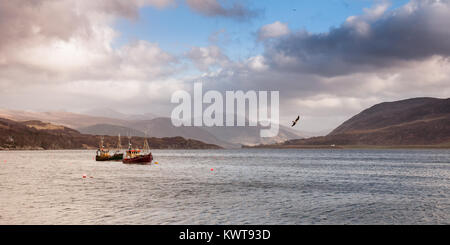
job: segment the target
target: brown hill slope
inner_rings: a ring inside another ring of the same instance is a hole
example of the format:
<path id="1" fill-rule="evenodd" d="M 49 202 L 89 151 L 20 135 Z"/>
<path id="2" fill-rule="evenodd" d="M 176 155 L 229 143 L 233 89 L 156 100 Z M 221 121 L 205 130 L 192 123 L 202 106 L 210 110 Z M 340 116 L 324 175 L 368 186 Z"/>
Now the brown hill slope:
<path id="1" fill-rule="evenodd" d="M 345 122 L 334 130 L 327 136 L 286 141 L 281 146 L 335 145 L 371 145 L 380 146 L 409 145 L 429 145 L 450 144 L 450 99 L 422 98 L 415 98 L 400 101 L 381 103 L 363 111 Z"/>
<path id="2" fill-rule="evenodd" d="M 75 130 L 66 127 L 38 121 L 31 121 L 19 122 L 6 119 L 0 118 L 0 149 L 94 149 L 98 147 L 100 136 L 82 134 Z M 206 144 L 200 141 L 181 138 L 183 137 L 172 137 L 170 138 L 149 138 L 148 141 L 151 148 L 158 149 L 219 149 L 218 145 Z M 114 147 L 117 143 L 117 137 L 105 136 L 105 146 Z M 136 146 L 143 146 L 144 137 L 132 137 L 132 144 Z"/>
<path id="3" fill-rule="evenodd" d="M 330 133 L 329 135 L 333 135 L 345 133 L 360 132 L 371 130 L 385 129 L 389 127 L 406 127 L 418 123 L 424 123 L 447 118 L 450 118 L 450 99 L 422 98 L 415 98 L 393 102 L 386 102 L 375 105 L 370 108 L 363 111 L 345 122 Z"/>

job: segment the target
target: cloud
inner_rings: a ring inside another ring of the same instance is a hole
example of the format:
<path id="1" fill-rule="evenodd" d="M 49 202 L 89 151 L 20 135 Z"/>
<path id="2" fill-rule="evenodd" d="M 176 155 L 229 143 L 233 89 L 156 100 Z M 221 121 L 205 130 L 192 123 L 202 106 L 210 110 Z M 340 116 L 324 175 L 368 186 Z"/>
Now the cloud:
<path id="1" fill-rule="evenodd" d="M 15 71 L 25 73 L 43 73 L 49 81 L 53 76 L 60 80 L 62 76 L 66 79 L 76 79 L 84 74 L 102 77 L 109 76 L 107 70 L 114 74 L 135 74 L 141 78 L 146 77 L 140 73 L 146 73 L 150 76 L 155 76 L 161 74 L 162 67 L 176 60 L 161 50 L 156 44 L 140 41 L 126 45 L 119 49 L 112 49 L 112 42 L 118 34 L 111 26 L 115 18 L 122 17 L 134 18 L 137 14 L 137 9 L 146 4 L 155 4 L 159 7 L 165 6 L 171 2 L 166 0 L 138 1 L 123 1 L 118 0 L 108 1 L 27 1 L 20 0 L 16 1 L 0 1 L 0 74 L 12 75 Z M 16 82 L 23 80 L 17 77 Z"/>
<path id="2" fill-rule="evenodd" d="M 191 9 L 203 15 L 211 17 L 224 17 L 231 18 L 239 20 L 247 20 L 256 17 L 260 15 L 260 11 L 250 9 L 246 7 L 240 2 L 232 1 L 231 6 L 224 6 L 223 1 L 217 0 L 186 0 L 186 2 Z"/>
<path id="3" fill-rule="evenodd" d="M 258 32 L 258 36 L 259 40 L 262 40 L 270 38 L 275 38 L 283 36 L 289 34 L 290 31 L 287 25 L 287 24 L 277 21 L 273 23 L 266 25 L 260 28 Z"/>
<path id="4" fill-rule="evenodd" d="M 388 7 L 385 3 L 378 5 L 371 9 L 366 9 L 363 15 L 349 17 L 339 28 L 332 28 L 329 32 L 316 34 L 300 31 L 279 39 L 275 44 L 267 49 L 267 56 L 272 57 L 273 64 L 285 69 L 312 73 L 327 76 L 332 76 L 358 72 L 369 72 L 375 69 L 388 68 L 394 66 L 406 65 L 410 61 L 424 60 L 436 55 L 446 57 L 450 56 L 450 26 L 441 23 L 450 23 L 450 0 L 432 0 L 422 1 L 414 0 L 400 8 L 392 11 L 387 11 Z"/>
<path id="5" fill-rule="evenodd" d="M 149 4 L 158 8 L 166 6 L 173 1 L 53 1 L 49 0 L 33 1 L 0 1 L 0 86 L 1 92 L 0 101 L 5 107 L 45 108 L 49 110 L 59 107 L 77 108 L 101 102 L 116 107 L 140 102 L 141 109 L 151 102 L 157 105 L 163 94 L 170 98 L 170 89 L 160 91 L 161 83 L 170 88 L 180 87 L 179 82 L 170 77 L 178 70 L 178 62 L 177 58 L 161 49 L 158 44 L 142 40 L 135 41 L 118 48 L 113 48 L 112 43 L 118 34 L 112 27 L 116 18 L 137 18 L 138 8 Z"/>
<path id="6" fill-rule="evenodd" d="M 157 44 L 141 40 L 127 45 L 117 50 L 117 54 L 120 61 L 119 65 L 111 67 L 118 72 L 112 73 L 117 78 L 139 78 L 143 80 L 150 80 L 151 78 L 164 77 L 171 75 L 175 71 L 173 66 L 171 65 L 177 62 L 176 58 L 168 53 L 163 51 Z"/>
<path id="7" fill-rule="evenodd" d="M 74 33 L 82 33 L 89 36 L 92 32 L 94 22 L 101 20 L 106 21 L 116 17 L 137 18 L 139 7 L 149 5 L 158 7 L 162 7 L 172 5 L 175 0 L 112 0 L 84 1 L 62 0 L 58 1 L 48 0 L 37 0 L 33 1 L 25 0 L 17 0 L 13 1 L 0 1 L 0 28 L 1 32 L 0 39 L 0 48 L 11 42 L 15 43 L 27 40 L 34 37 L 43 39 L 56 38 L 64 40 L 68 40 Z"/>
<path id="8" fill-rule="evenodd" d="M 267 65 L 264 57 L 260 55 L 252 57 L 250 57 L 247 61 L 247 66 L 251 69 L 255 71 L 263 71 L 268 69 L 269 68 L 268 65 Z"/>
<path id="9" fill-rule="evenodd" d="M 217 65 L 225 66 L 226 64 L 230 62 L 229 58 L 223 54 L 221 50 L 218 46 L 213 45 L 206 47 L 192 47 L 190 51 L 186 55 L 196 66 L 199 69 L 203 71 L 209 70 L 210 67 Z"/>
<path id="10" fill-rule="evenodd" d="M 138 5 L 141 6 L 147 6 L 145 5 L 151 6 L 162 9 L 168 7 L 176 5 L 175 0 L 138 0 Z M 125 1 L 128 2 L 130 1 Z"/>

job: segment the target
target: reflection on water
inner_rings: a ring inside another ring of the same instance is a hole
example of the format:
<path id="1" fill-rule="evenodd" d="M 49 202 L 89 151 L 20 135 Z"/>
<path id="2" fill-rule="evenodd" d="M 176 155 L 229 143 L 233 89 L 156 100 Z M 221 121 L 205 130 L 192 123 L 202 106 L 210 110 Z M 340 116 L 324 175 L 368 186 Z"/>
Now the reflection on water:
<path id="1" fill-rule="evenodd" d="M 160 164 L 147 166 L 135 165 L 125 165 L 119 162 L 94 162 L 94 151 L 38 151 L 0 152 L 0 224 L 450 224 L 450 150 L 278 150 L 245 149 L 241 150 L 154 150 L 154 159 Z"/>

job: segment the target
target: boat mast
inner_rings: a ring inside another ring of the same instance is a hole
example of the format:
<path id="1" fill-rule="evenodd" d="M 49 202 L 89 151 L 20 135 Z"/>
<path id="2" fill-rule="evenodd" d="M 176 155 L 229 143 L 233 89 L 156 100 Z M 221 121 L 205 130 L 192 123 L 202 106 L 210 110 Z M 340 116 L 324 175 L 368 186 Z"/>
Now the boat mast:
<path id="1" fill-rule="evenodd" d="M 104 148 L 104 136 L 100 136 L 100 143 L 99 148 L 102 149 Z"/>
<path id="2" fill-rule="evenodd" d="M 150 149 L 147 139 L 147 131 L 146 129 L 145 134 L 144 143 L 143 150 L 146 151 L 150 151 Z"/>
<path id="3" fill-rule="evenodd" d="M 117 146 L 118 150 L 121 150 L 122 148 L 121 144 L 121 140 L 120 133 L 118 135 L 118 142 Z"/>
<path id="4" fill-rule="evenodd" d="M 132 147 L 131 142 L 131 136 L 130 135 L 126 136 L 128 137 L 128 149 L 131 150 L 132 149 L 131 145 Z"/>
<path id="5" fill-rule="evenodd" d="M 150 149 L 147 139 L 146 137 L 144 140 L 144 145 L 143 150 L 145 151 L 149 151 Z"/>

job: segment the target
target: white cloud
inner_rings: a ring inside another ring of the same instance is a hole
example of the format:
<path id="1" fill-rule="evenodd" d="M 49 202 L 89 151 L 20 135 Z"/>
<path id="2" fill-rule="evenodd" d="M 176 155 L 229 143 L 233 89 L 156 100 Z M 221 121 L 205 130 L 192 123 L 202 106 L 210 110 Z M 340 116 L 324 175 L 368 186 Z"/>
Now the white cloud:
<path id="1" fill-rule="evenodd" d="M 247 61 L 248 66 L 253 70 L 256 71 L 263 71 L 268 69 L 269 68 L 267 64 L 266 63 L 264 56 L 258 55 L 259 56 L 250 57 Z"/>
<path id="2" fill-rule="evenodd" d="M 119 48 L 113 48 L 112 44 L 118 33 L 111 27 L 117 17 L 136 18 L 137 9 L 145 4 L 150 4 L 157 7 L 164 7 L 174 1 L 68 1 L 52 1 L 46 0 L 30 2 L 29 1 L 0 1 L 0 85 L 1 91 L 0 102 L 5 106 L 34 108 L 47 106 L 48 111 L 57 107 L 67 107 L 88 106 L 97 102 L 131 104 L 139 101 L 144 105 L 151 101 L 156 102 L 164 94 L 170 93 L 169 88 L 162 94 L 159 88 L 157 97 L 140 91 L 154 91 L 154 89 L 146 90 L 147 87 L 155 88 L 170 81 L 169 77 L 177 70 L 177 59 L 160 48 L 158 44 L 145 41 L 136 41 Z"/>
<path id="3" fill-rule="evenodd" d="M 224 66 L 230 62 L 229 58 L 224 54 L 218 46 L 213 45 L 206 47 L 192 47 L 190 51 L 186 55 L 189 59 L 193 61 L 197 68 L 203 71 L 209 70 L 211 66 L 219 65 Z"/>
<path id="4" fill-rule="evenodd" d="M 170 73 L 170 63 L 177 61 L 171 55 L 161 50 L 157 44 L 141 41 L 134 42 L 118 49 L 111 48 L 113 41 L 118 34 L 111 26 L 115 18 L 119 16 L 131 17 L 137 14 L 137 8 L 143 4 L 155 4 L 159 7 L 165 6 L 172 1 L 117 1 L 39 1 L 28 3 L 22 1 L 2 2 L 0 8 L 0 56 L 0 74 L 7 74 L 12 75 L 11 70 L 17 71 L 22 70 L 22 74 L 16 72 L 17 77 L 10 77 L 19 83 L 26 83 L 20 76 L 27 77 L 26 73 L 41 73 L 47 76 L 47 82 L 83 79 L 119 79 L 123 78 L 132 79 L 141 79 L 158 77 Z M 18 14 L 14 19 L 8 15 Z"/>
<path id="5" fill-rule="evenodd" d="M 290 33 L 290 31 L 286 23 L 282 23 L 278 21 L 275 22 L 264 26 L 259 29 L 258 36 L 260 40 L 262 40 L 270 38 L 275 38 L 280 37 L 286 35 Z"/>
<path id="6" fill-rule="evenodd" d="M 369 37 L 371 29 L 371 25 L 370 24 L 378 19 L 383 16 L 383 15 L 388 9 L 390 4 L 386 1 L 376 5 L 372 8 L 368 8 L 364 9 L 364 14 L 359 16 L 352 16 L 348 17 L 344 25 L 354 29 L 358 35 L 365 37 Z"/>

